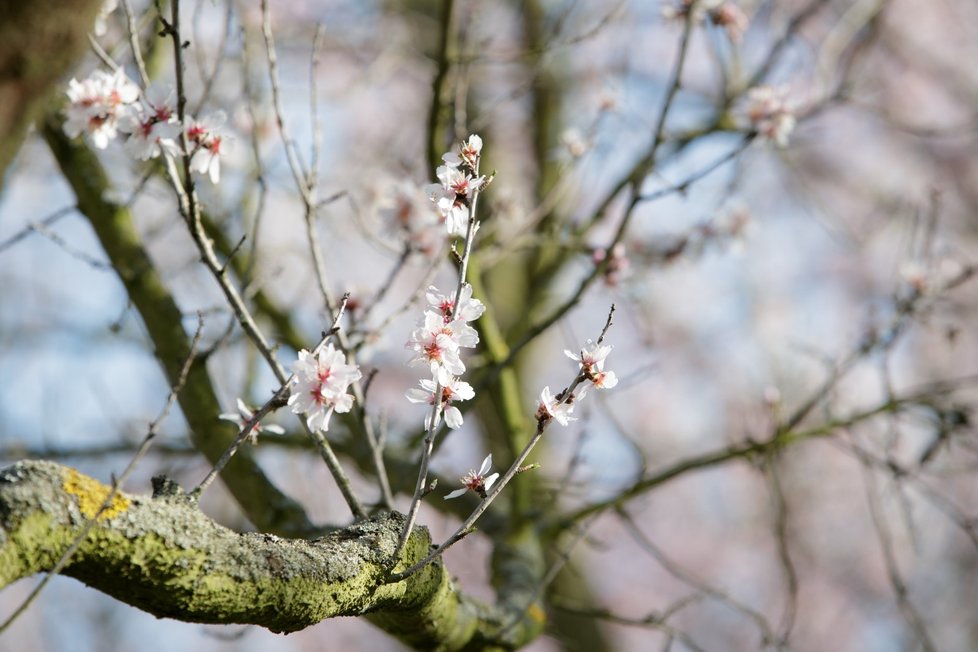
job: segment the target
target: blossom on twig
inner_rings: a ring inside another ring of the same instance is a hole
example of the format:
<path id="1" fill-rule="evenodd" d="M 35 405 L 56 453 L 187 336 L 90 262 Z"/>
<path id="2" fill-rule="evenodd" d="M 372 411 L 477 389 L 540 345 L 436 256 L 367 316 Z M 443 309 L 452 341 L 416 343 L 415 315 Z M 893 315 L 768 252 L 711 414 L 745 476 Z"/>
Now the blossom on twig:
<path id="1" fill-rule="evenodd" d="M 352 408 L 353 396 L 346 393 L 349 384 L 359 379 L 362 375 L 357 365 L 346 364 L 343 352 L 335 349 L 331 342 L 314 354 L 306 350 L 299 351 L 298 359 L 292 366 L 294 376 L 290 390 L 288 404 L 296 414 L 304 414 L 309 427 L 314 430 L 327 431 L 329 418 L 334 411 L 341 413 L 347 412 Z"/>
<path id="2" fill-rule="evenodd" d="M 436 173 L 439 183 L 430 184 L 424 188 L 430 199 L 437 207 L 445 223 L 449 235 L 464 235 L 468 227 L 470 202 L 473 195 L 485 185 L 487 179 L 483 176 L 476 177 L 475 172 L 482 149 L 482 139 L 474 134 L 460 146 L 460 155 L 450 152 L 443 156 L 444 165 L 437 168 Z"/>
<path id="3" fill-rule="evenodd" d="M 413 403 L 422 403 L 433 406 L 436 398 L 436 388 L 440 388 L 441 397 L 440 404 L 443 411 L 446 423 L 451 429 L 458 429 L 463 423 L 463 418 L 459 409 L 451 404 L 455 401 L 469 400 L 474 397 L 474 391 L 470 384 L 461 380 L 447 372 L 444 368 L 439 368 L 434 379 L 419 379 L 420 388 L 413 388 L 407 391 L 406 398 Z M 440 421 L 440 414 L 432 426 L 432 411 L 428 410 L 425 419 L 425 429 L 430 431 L 438 426 Z"/>
<path id="4" fill-rule="evenodd" d="M 212 183 L 217 184 L 220 178 L 220 159 L 224 142 L 223 137 L 217 131 L 226 122 L 226 114 L 222 111 L 218 111 L 209 114 L 199 121 L 190 118 L 186 133 L 191 149 L 190 169 L 208 176 Z"/>
<path id="5" fill-rule="evenodd" d="M 778 88 L 762 85 L 750 89 L 747 94 L 747 102 L 746 113 L 753 129 L 764 138 L 782 147 L 787 146 L 788 138 L 796 124 L 796 119 L 793 111 L 787 103 L 788 88 L 783 86 Z"/>
<path id="6" fill-rule="evenodd" d="M 587 340 L 579 355 L 569 350 L 564 351 L 565 355 L 579 364 L 584 376 L 598 389 L 606 389 L 614 387 L 618 381 L 616 374 L 612 371 L 604 371 L 605 360 L 614 346 L 594 344 L 591 340 Z"/>
<path id="7" fill-rule="evenodd" d="M 483 461 L 478 471 L 472 470 L 460 479 L 463 487 L 447 494 L 444 499 L 453 499 L 461 496 L 470 491 L 474 492 L 484 499 L 498 477 L 500 473 L 494 473 L 490 475 L 486 475 L 489 471 L 492 465 L 492 456 L 490 453 Z"/>
<path id="8" fill-rule="evenodd" d="M 119 124 L 119 129 L 130 134 L 124 147 L 134 157 L 143 160 L 155 159 L 163 150 L 172 155 L 179 153 L 177 142 L 181 129 L 175 110 L 175 93 L 171 87 L 160 84 L 152 84 L 144 91 L 141 103 L 135 105 L 134 110 L 121 118 Z"/>
<path id="9" fill-rule="evenodd" d="M 66 121 L 63 128 L 68 137 L 73 138 L 85 133 L 97 149 L 105 149 L 110 141 L 116 137 L 120 119 L 133 110 L 132 104 L 139 98 L 139 88 L 126 75 L 121 68 L 110 74 L 101 70 L 96 70 L 87 78 L 80 81 L 74 78 L 70 80 L 67 95 L 70 103 L 66 109 Z"/>
<path id="10" fill-rule="evenodd" d="M 572 416 L 575 398 L 573 395 L 565 398 L 562 394 L 555 397 L 551 392 L 549 386 L 545 386 L 541 393 L 537 410 L 535 416 L 539 423 L 545 423 L 555 419 L 560 425 L 567 426 L 570 422 L 578 419 Z M 577 394 L 576 399 L 578 400 L 584 397 L 586 393 L 586 388 L 582 388 Z"/>
<path id="11" fill-rule="evenodd" d="M 238 413 L 223 413 L 218 415 L 220 419 L 232 422 L 237 426 L 239 430 L 245 426 L 254 416 L 254 413 L 239 397 L 236 401 Z M 257 439 L 258 435 L 264 432 L 281 435 L 285 433 L 285 429 L 278 425 L 272 424 L 265 425 L 258 421 L 246 435 L 250 443 L 257 444 Z"/>

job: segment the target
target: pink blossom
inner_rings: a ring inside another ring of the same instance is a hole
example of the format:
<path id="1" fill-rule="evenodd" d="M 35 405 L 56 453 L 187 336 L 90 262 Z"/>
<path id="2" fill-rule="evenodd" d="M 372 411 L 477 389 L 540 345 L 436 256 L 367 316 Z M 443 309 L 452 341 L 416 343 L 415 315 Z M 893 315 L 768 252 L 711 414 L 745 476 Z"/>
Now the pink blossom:
<path id="1" fill-rule="evenodd" d="M 172 155 L 178 154 L 177 140 L 181 131 L 174 106 L 175 94 L 171 87 L 154 83 L 145 90 L 141 104 L 137 105 L 135 110 L 120 120 L 120 130 L 130 133 L 125 145 L 126 150 L 135 157 L 142 160 L 156 158 L 163 150 Z"/>

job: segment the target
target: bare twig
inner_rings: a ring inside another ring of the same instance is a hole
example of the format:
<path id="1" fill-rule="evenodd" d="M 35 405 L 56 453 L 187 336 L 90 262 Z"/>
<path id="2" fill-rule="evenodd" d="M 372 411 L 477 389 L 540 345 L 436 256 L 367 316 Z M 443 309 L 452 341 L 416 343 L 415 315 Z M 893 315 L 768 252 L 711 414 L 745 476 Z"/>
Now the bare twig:
<path id="1" fill-rule="evenodd" d="M 176 400 L 186 381 L 191 368 L 197 356 L 197 351 L 204 325 L 203 317 L 198 314 L 198 324 L 187 355 L 176 382 L 169 393 L 160 414 L 149 424 L 146 435 L 141 444 L 122 473 L 113 480 L 110 490 L 93 516 L 87 520 L 71 543 L 48 573 L 30 593 L 21 604 L 0 626 L 0 635 L 27 609 L 53 577 L 57 576 L 66 566 L 85 540 L 98 520 L 112 504 L 137 465 L 147 453 L 157 433 L 158 428 L 168 416 Z"/>

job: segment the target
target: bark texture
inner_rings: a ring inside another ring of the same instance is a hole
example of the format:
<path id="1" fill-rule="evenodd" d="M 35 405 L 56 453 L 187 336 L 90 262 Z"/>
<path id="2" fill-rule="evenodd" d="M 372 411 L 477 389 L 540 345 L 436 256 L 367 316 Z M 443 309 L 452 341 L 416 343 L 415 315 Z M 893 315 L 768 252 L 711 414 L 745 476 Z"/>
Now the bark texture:
<path id="1" fill-rule="evenodd" d="M 469 599 L 457 591 L 440 560 L 402 582 L 385 584 L 386 564 L 395 548 L 404 517 L 396 513 L 382 515 L 311 541 L 257 533 L 236 533 L 212 521 L 184 494 L 141 496 L 119 493 L 98 519 L 62 573 L 154 615 L 188 622 L 259 625 L 276 632 L 293 632 L 332 617 L 371 614 L 371 621 L 415 648 L 438 650 L 483 649 L 496 646 L 502 629 L 491 608 Z M 68 467 L 51 462 L 23 461 L 0 471 L 0 586 L 51 569 L 102 505 L 110 488 Z M 417 527 L 397 567 L 402 570 L 424 556 L 431 542 L 427 529 Z"/>

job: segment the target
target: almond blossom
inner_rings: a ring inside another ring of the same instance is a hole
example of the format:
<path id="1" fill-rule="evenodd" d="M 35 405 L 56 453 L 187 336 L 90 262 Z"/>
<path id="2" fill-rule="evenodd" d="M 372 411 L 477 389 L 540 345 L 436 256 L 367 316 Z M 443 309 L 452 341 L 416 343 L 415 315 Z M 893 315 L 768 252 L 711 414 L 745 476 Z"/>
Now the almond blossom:
<path id="1" fill-rule="evenodd" d="M 155 159 L 163 150 L 174 156 L 179 152 L 177 141 L 180 135 L 181 127 L 176 117 L 175 102 L 175 93 L 172 87 L 159 84 L 151 84 L 144 92 L 141 104 L 136 105 L 136 110 L 120 120 L 119 129 L 130 134 L 124 148 L 134 157 L 143 160 Z"/>
<path id="2" fill-rule="evenodd" d="M 406 395 L 407 399 L 413 403 L 423 403 L 434 406 L 437 390 L 441 393 L 440 404 L 443 410 L 446 423 L 451 429 L 458 429 L 463 423 L 463 418 L 459 409 L 451 404 L 455 401 L 469 400 L 474 397 L 474 391 L 470 384 L 459 379 L 440 367 L 434 379 L 419 379 L 420 388 L 409 389 Z M 438 427 L 440 420 L 440 414 L 432 426 L 432 411 L 428 410 L 425 419 L 425 429 L 430 431 Z"/>
<path id="3" fill-rule="evenodd" d="M 101 70 L 96 70 L 87 78 L 80 81 L 74 78 L 70 80 L 67 95 L 70 103 L 66 109 L 66 121 L 63 127 L 66 134 L 73 138 L 85 133 L 97 149 L 105 149 L 110 141 L 116 137 L 120 119 L 133 110 L 132 104 L 139 98 L 139 88 L 126 75 L 121 68 L 110 74 Z"/>
<path id="4" fill-rule="evenodd" d="M 579 364 L 583 374 L 597 389 L 606 389 L 614 387 L 618 382 L 616 374 L 612 371 L 604 371 L 605 360 L 614 346 L 596 344 L 590 340 L 587 340 L 579 355 L 569 350 L 564 351 L 565 355 Z"/>
<path id="5" fill-rule="evenodd" d="M 343 352 L 335 349 L 330 342 L 316 354 L 303 350 L 299 351 L 298 360 L 292 366 L 294 376 L 290 390 L 288 404 L 296 414 L 304 414 L 309 427 L 314 430 L 327 431 L 329 419 L 333 412 L 346 413 L 352 408 L 353 396 L 346 393 L 349 384 L 359 379 L 362 375 L 357 366 L 346 364 Z"/>
<path id="6" fill-rule="evenodd" d="M 473 195 L 486 184 L 485 176 L 474 177 L 482 146 L 481 137 L 472 134 L 461 146 L 459 155 L 452 152 L 446 154 L 442 157 L 445 164 L 437 168 L 436 175 L 440 183 L 430 184 L 424 188 L 430 199 L 436 205 L 445 223 L 449 235 L 463 235 L 467 232 L 469 217 L 469 206 Z"/>
<path id="7" fill-rule="evenodd" d="M 460 497 L 469 491 L 473 491 L 484 499 L 498 477 L 500 473 L 494 473 L 490 475 L 486 475 L 492 467 L 492 456 L 490 453 L 483 461 L 478 471 L 472 470 L 460 479 L 463 487 L 447 494 L 444 499 L 452 499 Z"/>
<path id="8" fill-rule="evenodd" d="M 788 138 L 797 123 L 792 109 L 789 106 L 787 100 L 788 88 L 783 86 L 778 88 L 762 85 L 750 89 L 747 94 L 747 102 L 746 113 L 753 129 L 764 138 L 782 147 L 787 146 Z"/>
<path id="9" fill-rule="evenodd" d="M 457 376 L 464 372 L 465 368 L 459 356 L 459 342 L 453 338 L 454 332 L 449 326 L 445 324 L 442 316 L 426 310 L 423 325 L 413 331 L 411 338 L 405 346 L 413 350 L 417 353 L 410 363 L 425 362 L 429 364 L 433 375 L 439 367 L 443 367 L 450 373 Z"/>
<path id="10" fill-rule="evenodd" d="M 442 315 L 445 322 L 448 323 L 454 320 L 460 320 L 464 322 L 472 321 L 479 318 L 485 312 L 485 305 L 480 301 L 472 297 L 473 290 L 470 284 L 464 282 L 459 298 L 459 304 L 456 309 L 454 294 L 450 295 L 441 294 L 436 286 L 429 286 L 425 296 L 429 305 Z"/>
<path id="11" fill-rule="evenodd" d="M 577 419 L 571 416 L 574 408 L 574 397 L 568 397 L 565 401 L 563 396 L 559 398 L 552 395 L 549 386 L 545 386 L 541 393 L 537 410 L 535 416 L 538 422 L 544 423 L 554 419 L 561 425 L 566 426 L 572 421 Z M 586 393 L 586 388 L 582 388 L 576 395 L 577 400 L 582 399 Z"/>
<path id="12" fill-rule="evenodd" d="M 216 132 L 226 122 L 226 114 L 222 111 L 217 111 L 206 116 L 201 121 L 189 120 L 190 125 L 187 129 L 186 135 L 191 147 L 191 170 L 207 175 L 213 184 L 218 184 L 220 177 L 220 158 L 222 151 L 223 137 Z"/>
<path id="13" fill-rule="evenodd" d="M 237 413 L 223 413 L 218 415 L 220 419 L 234 423 L 239 429 L 244 428 L 247 423 L 253 418 L 254 412 L 238 397 L 236 404 L 238 411 Z M 285 429 L 278 425 L 272 424 L 265 425 L 258 421 L 247 434 L 250 443 L 256 444 L 258 435 L 263 432 L 281 435 L 285 433 Z"/>

